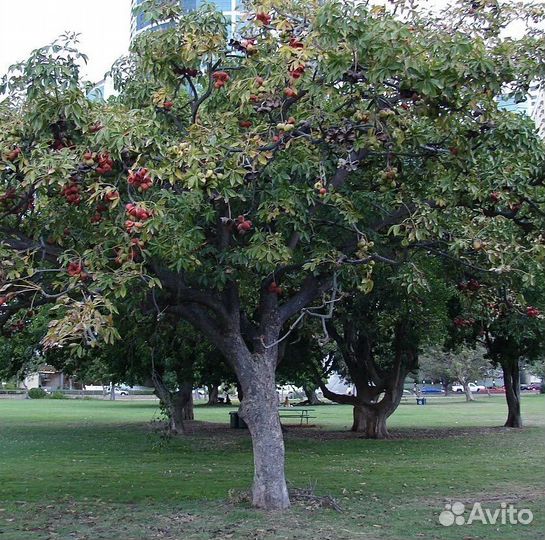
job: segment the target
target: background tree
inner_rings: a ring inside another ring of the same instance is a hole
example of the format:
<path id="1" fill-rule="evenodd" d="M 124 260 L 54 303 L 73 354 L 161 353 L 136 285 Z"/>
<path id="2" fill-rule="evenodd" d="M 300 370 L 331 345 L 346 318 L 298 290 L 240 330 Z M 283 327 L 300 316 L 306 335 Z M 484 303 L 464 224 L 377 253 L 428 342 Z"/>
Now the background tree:
<path id="1" fill-rule="evenodd" d="M 489 282 L 475 283 L 472 290 L 468 289 L 465 283 L 462 284 L 460 302 L 455 304 L 458 314 L 453 320 L 458 340 L 465 340 L 470 343 L 476 341 L 482 343 L 487 348 L 487 355 L 493 365 L 502 369 L 508 409 L 508 416 L 505 427 L 522 427 L 522 420 L 520 408 L 520 364 L 522 360 L 530 361 L 542 357 L 544 343 L 542 338 L 544 317 L 541 313 L 545 296 L 542 277 L 536 275 L 531 286 L 526 286 L 520 280 L 500 281 L 492 278 Z"/>
<path id="2" fill-rule="evenodd" d="M 323 336 L 321 327 L 309 324 L 304 328 L 292 333 L 286 341 L 285 348 L 282 354 L 282 360 L 277 373 L 277 383 L 281 385 L 290 384 L 302 389 L 306 397 L 305 401 L 310 405 L 317 405 L 322 404 L 315 391 L 320 387 L 316 381 L 316 369 L 321 366 L 324 360 L 325 354 L 319 342 Z"/>
<path id="3" fill-rule="evenodd" d="M 417 369 L 420 348 L 426 343 L 433 343 L 441 339 L 446 319 L 446 300 L 449 296 L 448 287 L 443 282 L 441 277 L 430 272 L 429 277 L 421 276 L 420 284 L 409 292 L 403 282 L 406 276 L 403 268 L 396 272 L 384 273 L 376 279 L 374 289 L 366 294 L 352 294 L 327 324 L 327 329 L 336 346 L 329 359 L 332 368 L 346 373 L 357 389 L 354 395 L 342 395 L 331 392 L 322 381 L 321 388 L 325 397 L 337 402 L 354 405 L 354 419 L 352 431 L 360 431 L 370 438 L 388 438 L 389 434 L 386 425 L 387 418 L 395 411 L 401 400 L 406 376 Z M 438 269 L 436 265 L 427 263 L 428 270 Z"/>
<path id="4" fill-rule="evenodd" d="M 12 319 L 10 325 L 4 327 L 0 339 L 0 380 L 13 380 L 24 385 L 27 391 L 25 380 L 28 376 L 37 372 L 39 367 L 47 363 L 39 347 L 40 341 L 46 331 L 49 320 L 46 310 L 35 313 L 30 313 L 23 311 L 19 312 L 16 318 Z"/>
<path id="5" fill-rule="evenodd" d="M 432 347 L 430 349 L 426 348 L 420 356 L 419 363 L 418 376 L 415 382 L 418 380 L 422 381 L 428 379 L 435 381 L 440 381 L 446 396 L 449 394 L 451 384 L 455 382 L 455 378 L 445 360 L 442 348 Z"/>
<path id="6" fill-rule="evenodd" d="M 462 385 L 467 401 L 475 401 L 469 385 L 470 382 L 483 378 L 490 367 L 490 362 L 485 356 L 487 351 L 481 344 L 474 347 L 469 347 L 466 345 L 461 345 L 456 349 L 447 349 L 440 347 L 433 347 L 427 350 L 425 354 L 420 357 L 419 369 L 420 373 L 423 378 L 440 378 L 444 380 L 453 382 L 456 381 Z"/>

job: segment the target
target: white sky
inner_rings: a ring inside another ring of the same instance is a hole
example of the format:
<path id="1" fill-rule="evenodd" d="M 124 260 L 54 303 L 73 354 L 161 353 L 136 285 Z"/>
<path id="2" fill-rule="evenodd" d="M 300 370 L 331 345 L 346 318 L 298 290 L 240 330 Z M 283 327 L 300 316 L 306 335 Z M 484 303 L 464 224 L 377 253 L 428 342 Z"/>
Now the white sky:
<path id="1" fill-rule="evenodd" d="M 100 81 L 116 59 L 127 51 L 130 37 L 130 20 L 131 0 L 0 0 L 0 75 L 5 73 L 10 65 L 27 57 L 31 51 L 49 43 L 65 31 L 73 31 L 81 33 L 79 49 L 89 57 L 89 62 L 83 71 L 84 78 L 94 82 Z"/>
<path id="2" fill-rule="evenodd" d="M 48 44 L 65 31 L 80 32 L 80 50 L 89 56 L 89 62 L 83 71 L 84 78 L 93 82 L 98 82 L 116 59 L 127 51 L 130 37 L 130 20 L 131 0 L 0 0 L 0 75 L 4 74 L 10 65 L 26 58 L 32 50 Z M 442 6 L 450 0 L 427 0 L 428 3 L 436 7 Z M 519 30 L 509 34 L 521 34 Z"/>

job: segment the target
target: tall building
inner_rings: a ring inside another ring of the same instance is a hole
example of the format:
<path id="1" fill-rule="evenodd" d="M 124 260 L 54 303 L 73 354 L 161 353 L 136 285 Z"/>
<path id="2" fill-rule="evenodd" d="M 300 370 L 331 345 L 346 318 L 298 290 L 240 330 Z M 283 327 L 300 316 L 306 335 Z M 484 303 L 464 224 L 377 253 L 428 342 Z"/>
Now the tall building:
<path id="1" fill-rule="evenodd" d="M 233 34 L 236 26 L 243 14 L 242 9 L 242 4 L 241 0 L 213 0 L 212 3 L 216 5 L 218 9 L 222 11 L 224 15 L 230 23 L 230 34 Z M 136 17 L 131 14 L 131 39 L 140 33 L 151 28 L 156 29 L 166 27 L 167 23 L 160 25 L 153 26 L 148 22 L 142 13 Z M 193 10 L 199 7 L 203 0 L 180 0 L 180 4 L 187 10 Z M 144 0 L 132 0 L 132 9 L 141 4 Z"/>
<path id="2" fill-rule="evenodd" d="M 539 135 L 541 138 L 545 139 L 545 88 L 534 87 L 530 89 L 525 101 L 515 102 L 513 98 L 508 98 L 500 99 L 499 104 L 500 108 L 513 112 L 529 116 L 534 122 Z"/>
<path id="3" fill-rule="evenodd" d="M 118 94 L 114 89 L 112 77 L 108 77 L 103 79 L 94 85 L 92 89 L 88 92 L 87 96 L 89 100 L 94 101 L 106 101 L 110 96 Z"/>
<path id="4" fill-rule="evenodd" d="M 539 134 L 542 139 L 545 139 L 545 88 L 532 89 L 529 94 L 529 112 L 530 116 L 534 121 Z"/>

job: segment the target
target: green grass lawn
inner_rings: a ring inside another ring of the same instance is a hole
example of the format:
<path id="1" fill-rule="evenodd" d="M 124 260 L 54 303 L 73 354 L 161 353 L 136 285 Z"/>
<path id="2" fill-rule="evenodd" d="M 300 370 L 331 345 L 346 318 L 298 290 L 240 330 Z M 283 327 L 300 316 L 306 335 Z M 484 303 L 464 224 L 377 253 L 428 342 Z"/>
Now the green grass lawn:
<path id="1" fill-rule="evenodd" d="M 77 539 L 254 539 L 258 538 L 331 539 L 357 538 L 378 539 L 426 538 L 543 539 L 545 527 L 545 396 L 529 396 L 522 399 L 526 427 L 520 431 L 499 428 L 507 415 L 503 396 L 483 397 L 468 405 L 460 398 L 434 398 L 424 407 L 404 402 L 389 422 L 394 439 L 383 441 L 368 441 L 346 432 L 351 420 L 351 408 L 337 405 L 315 407 L 316 426 L 309 428 L 291 427 L 286 434 L 287 476 L 293 488 L 313 487 L 318 494 L 334 496 L 344 511 L 340 513 L 297 500 L 291 510 L 279 516 L 252 510 L 243 496 L 252 478 L 251 444 L 246 431 L 227 429 L 229 407 L 196 407 L 196 421 L 191 434 L 164 442 L 150 422 L 158 417 L 157 404 L 147 401 L 0 400 L 0 540 Z M 494 511 L 502 501 L 533 510 L 535 520 L 529 525 L 473 525 L 442 527 L 437 520 L 446 503 L 457 501 L 469 504 L 477 502 Z"/>

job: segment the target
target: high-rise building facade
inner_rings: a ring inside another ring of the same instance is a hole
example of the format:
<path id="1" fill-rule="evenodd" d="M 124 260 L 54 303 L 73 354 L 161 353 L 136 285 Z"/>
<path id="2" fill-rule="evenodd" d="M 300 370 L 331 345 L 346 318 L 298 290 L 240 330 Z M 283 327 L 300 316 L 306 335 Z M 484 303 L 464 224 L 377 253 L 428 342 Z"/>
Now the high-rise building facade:
<path id="1" fill-rule="evenodd" d="M 534 121 L 539 134 L 541 138 L 545 139 L 545 88 L 537 88 L 530 91 L 529 96 L 529 112 L 530 116 Z"/>
<path id="2" fill-rule="evenodd" d="M 539 135 L 541 138 L 545 139 L 545 89 L 543 88 L 535 87 L 530 89 L 529 93 L 523 101 L 517 102 L 512 98 L 499 99 L 499 105 L 502 109 L 521 114 L 524 114 L 531 118 L 534 122 Z"/>
<path id="3" fill-rule="evenodd" d="M 230 34 L 233 34 L 235 28 L 241 19 L 242 13 L 242 0 L 215 0 L 211 2 L 216 5 L 219 10 L 221 10 L 224 15 L 230 23 Z M 140 33 L 151 28 L 155 29 L 168 26 L 166 24 L 153 26 L 148 22 L 142 13 L 136 17 L 132 14 L 131 19 L 131 39 Z M 180 0 L 180 3 L 185 10 L 193 10 L 199 7 L 203 0 Z M 144 0 L 132 0 L 132 9 L 141 4 Z"/>

